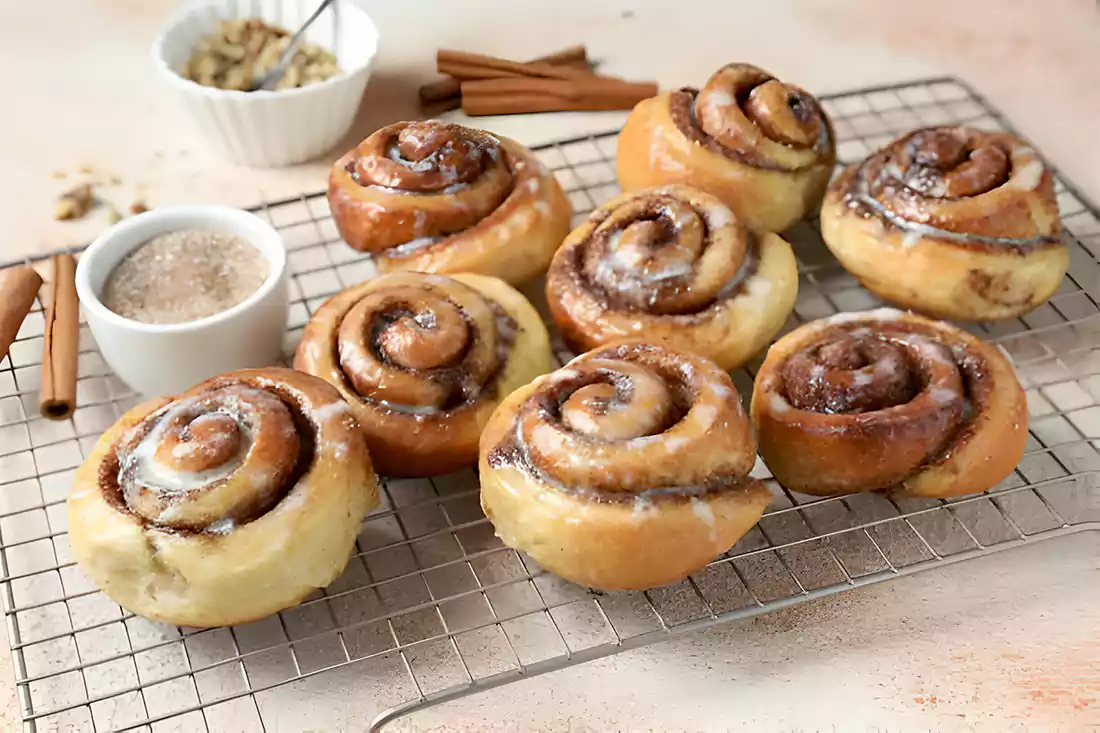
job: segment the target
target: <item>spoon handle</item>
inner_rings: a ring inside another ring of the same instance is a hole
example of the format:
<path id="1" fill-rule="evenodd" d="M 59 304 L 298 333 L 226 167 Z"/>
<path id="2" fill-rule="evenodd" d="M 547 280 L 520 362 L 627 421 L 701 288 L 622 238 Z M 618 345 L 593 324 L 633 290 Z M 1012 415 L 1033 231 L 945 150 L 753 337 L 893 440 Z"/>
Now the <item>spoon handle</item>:
<path id="1" fill-rule="evenodd" d="M 261 79 L 255 88 L 260 89 L 268 89 L 279 81 L 297 50 L 299 44 L 306 31 L 314 23 L 324 10 L 328 8 L 336 0 L 323 0 L 320 4 L 293 35 L 276 63 Z"/>

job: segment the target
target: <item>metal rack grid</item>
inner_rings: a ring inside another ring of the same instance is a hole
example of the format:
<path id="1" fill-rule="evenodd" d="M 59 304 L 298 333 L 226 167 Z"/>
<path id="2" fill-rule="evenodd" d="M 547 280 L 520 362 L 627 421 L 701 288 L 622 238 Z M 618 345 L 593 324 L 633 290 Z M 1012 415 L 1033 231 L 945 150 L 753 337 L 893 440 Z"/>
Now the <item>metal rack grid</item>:
<path id="1" fill-rule="evenodd" d="M 987 493 L 943 501 L 868 494 L 826 499 L 792 494 L 770 482 L 775 498 L 759 525 L 726 554 L 686 581 L 643 593 L 601 593 L 568 584 L 499 542 L 478 507 L 477 476 L 469 471 L 436 480 L 385 480 L 382 507 L 367 518 L 347 570 L 337 581 L 299 606 L 258 622 L 214 630 L 172 627 L 135 617 L 101 595 L 73 562 L 66 535 L 65 497 L 73 472 L 98 437 L 136 398 L 108 369 L 82 326 L 78 412 L 65 423 L 37 417 L 43 314 L 36 306 L 0 368 L 0 592 L 24 720 L 28 730 L 263 730 L 276 719 L 289 729 L 339 727 L 349 704 L 377 713 L 376 727 L 415 709 L 695 630 L 907 574 L 1077 531 L 1100 529 L 1100 214 L 1058 176 L 1058 197 L 1071 256 L 1070 274 L 1050 302 L 1017 320 L 973 328 L 1011 356 L 1027 392 L 1031 423 L 1026 455 L 1010 477 Z M 904 131 L 926 124 L 959 123 L 1008 130 L 1007 122 L 972 90 L 956 80 L 944 78 L 823 96 L 823 103 L 835 122 L 840 161 L 852 163 Z M 329 295 L 372 274 L 372 264 L 339 241 L 323 192 L 264 204 L 256 210 L 279 229 L 290 252 L 293 300 L 287 354 L 313 310 Z M 802 223 L 789 234 L 800 263 L 800 292 L 788 328 L 835 312 L 879 305 L 827 253 L 814 226 Z M 550 143 L 534 149 L 565 186 L 579 219 L 618 192 L 614 171 L 615 132 Z M 746 405 L 757 362 L 733 375 Z M 760 462 L 753 475 L 769 478 Z"/>

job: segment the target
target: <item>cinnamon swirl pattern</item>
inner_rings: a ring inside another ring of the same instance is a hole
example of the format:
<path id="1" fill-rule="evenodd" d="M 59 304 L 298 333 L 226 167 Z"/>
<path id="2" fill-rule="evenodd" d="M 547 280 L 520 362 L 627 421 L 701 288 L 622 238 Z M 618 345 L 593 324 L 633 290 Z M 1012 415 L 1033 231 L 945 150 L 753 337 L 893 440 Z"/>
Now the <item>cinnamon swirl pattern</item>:
<path id="1" fill-rule="evenodd" d="M 873 311 L 841 314 L 800 327 L 773 344 L 756 378 L 752 408 L 762 458 L 781 485 L 797 492 L 825 495 L 887 489 L 921 497 L 944 497 L 981 492 L 996 484 L 1013 470 L 1023 454 L 1027 432 L 1026 400 L 1011 365 L 1000 350 L 957 328 L 913 314 L 886 308 Z"/>
<path id="2" fill-rule="evenodd" d="M 821 230 L 825 242 L 844 267 L 872 291 L 892 303 L 942 318 L 983 321 L 1014 317 L 1041 304 L 1055 292 L 1068 267 L 1068 250 L 1060 240 L 1060 224 L 1052 177 L 1033 149 L 1011 134 L 985 132 L 964 127 L 940 127 L 911 131 L 859 164 L 849 167 L 830 185 L 821 213 Z"/>
<path id="3" fill-rule="evenodd" d="M 631 113 L 618 139 L 617 164 L 619 183 L 626 191 L 679 182 L 705 191 L 724 201 L 752 230 L 780 232 L 811 212 L 820 202 L 835 162 L 835 139 L 831 124 L 817 100 L 805 90 L 782 82 L 754 65 L 735 63 L 718 70 L 701 90 L 686 88 L 642 101 Z"/>
<path id="4" fill-rule="evenodd" d="M 567 341 L 577 352 L 629 338 L 663 343 L 677 350 L 698 353 L 731 370 L 763 349 L 784 324 L 795 303 L 798 283 L 797 263 L 787 242 L 774 233 L 751 234 L 719 199 L 685 186 L 669 186 L 622 195 L 601 207 L 570 235 L 552 262 L 547 278 L 547 296 L 553 318 Z"/>
<path id="5" fill-rule="evenodd" d="M 364 441 L 346 403 L 332 387 L 317 379 L 284 368 L 234 371 L 203 382 L 175 399 L 159 398 L 132 409 L 105 433 L 76 475 L 68 500 L 68 526 L 73 552 L 81 567 L 110 598 L 134 613 L 171 624 L 207 627 L 245 623 L 292 606 L 310 593 L 329 584 L 344 569 L 365 513 L 378 503 L 377 484 Z"/>
<path id="6" fill-rule="evenodd" d="M 518 292 L 496 278 L 465 274 L 451 277 L 418 273 L 389 273 L 337 294 L 319 308 L 305 329 L 293 366 L 334 384 L 359 420 L 378 472 L 392 476 L 432 476 L 476 465 L 480 431 L 497 405 L 508 393 L 554 367 L 547 332 L 534 308 Z"/>
<path id="7" fill-rule="evenodd" d="M 355 249 L 374 254 L 379 269 L 450 273 L 467 272 L 490 275 L 517 285 L 544 271 L 570 227 L 571 207 L 555 177 L 522 145 L 483 131 L 436 121 L 394 123 L 377 131 L 336 162 L 330 174 L 328 197 L 334 219 L 342 238 Z"/>
<path id="8" fill-rule="evenodd" d="M 513 393 L 498 407 L 481 438 L 480 474 L 482 507 L 504 544 L 525 552 L 550 571 L 579 584 L 602 589 L 644 589 L 680 580 L 729 548 L 759 520 L 772 495 L 761 483 L 747 476 L 755 462 L 755 447 L 748 421 L 729 375 L 708 359 L 634 341 L 590 352 Z"/>

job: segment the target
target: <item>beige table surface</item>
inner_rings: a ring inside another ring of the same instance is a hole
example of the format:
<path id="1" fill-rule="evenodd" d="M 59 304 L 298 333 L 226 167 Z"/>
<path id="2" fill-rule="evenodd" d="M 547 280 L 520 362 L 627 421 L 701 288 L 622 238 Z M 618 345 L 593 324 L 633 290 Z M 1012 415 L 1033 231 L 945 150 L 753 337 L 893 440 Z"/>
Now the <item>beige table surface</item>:
<path id="1" fill-rule="evenodd" d="M 415 715 L 394 729 L 699 730 L 1086 730 L 1100 722 L 1100 577 L 1096 534 L 1063 539 L 868 589 L 531 680 Z M 1100 198 L 1100 13 L 1092 0 L 889 3 L 870 0 L 756 2 L 644 2 L 640 0 L 531 2 L 363 1 L 381 29 L 382 49 L 351 143 L 382 124 L 415 114 L 415 85 L 431 77 L 433 49 L 449 45 L 519 58 L 583 41 L 611 74 L 657 79 L 665 86 L 698 83 L 726 60 L 749 60 L 818 93 L 947 73 L 957 75 L 981 91 L 1095 202 Z M 91 176 L 121 180 L 102 193 L 121 207 L 140 197 L 153 206 L 187 202 L 247 203 L 323 188 L 328 160 L 284 170 L 248 170 L 211 159 L 177 111 L 148 64 L 148 45 L 175 0 L 10 0 L 0 4 L 0 57 L 7 72 L 4 112 L 0 116 L 0 219 L 4 222 L 0 261 L 85 242 L 106 227 L 103 213 L 77 224 L 51 222 L 53 198 L 91 168 Z M 350 685 L 354 669 L 289 687 L 282 697 L 302 704 L 268 724 L 279 730 L 362 729 L 370 701 L 336 707 L 319 701 Z M 624 116 L 607 113 L 481 119 L 480 125 L 529 143 L 616 126 Z M 0 721 L 14 727 L 18 720 L 9 659 L 0 655 Z"/>

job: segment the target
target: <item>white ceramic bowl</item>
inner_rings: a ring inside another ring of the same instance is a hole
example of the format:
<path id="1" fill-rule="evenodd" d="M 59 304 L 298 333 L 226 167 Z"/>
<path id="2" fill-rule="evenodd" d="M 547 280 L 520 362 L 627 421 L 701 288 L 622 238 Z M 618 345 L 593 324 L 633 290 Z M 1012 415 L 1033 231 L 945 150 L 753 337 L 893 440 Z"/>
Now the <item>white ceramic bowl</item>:
<path id="1" fill-rule="evenodd" d="M 378 42 L 377 30 L 367 13 L 347 0 L 338 0 L 324 12 L 306 33 L 305 39 L 332 51 L 343 73 L 323 82 L 289 90 L 244 92 L 209 88 L 183 78 L 179 73 L 201 38 L 215 31 L 222 19 L 257 17 L 293 31 L 316 9 L 319 0 L 207 0 L 187 7 L 172 19 L 153 45 L 153 60 L 216 152 L 225 158 L 254 167 L 285 166 L 311 159 L 331 149 L 349 130 L 363 95 Z"/>
<path id="2" fill-rule="evenodd" d="M 234 369 L 278 364 L 288 315 L 288 276 L 286 250 L 276 230 L 255 215 L 241 210 L 218 206 L 181 206 L 153 210 L 120 222 L 102 235 L 80 256 L 76 274 L 77 292 L 89 327 L 107 364 L 133 389 L 148 396 L 174 395 L 209 377 Z M 269 262 L 270 274 L 257 291 L 238 305 L 209 317 L 180 324 L 144 324 L 123 317 L 107 309 L 98 298 L 109 274 L 124 256 L 153 237 L 165 233 L 193 228 L 214 230 L 240 236 L 258 249 Z"/>

